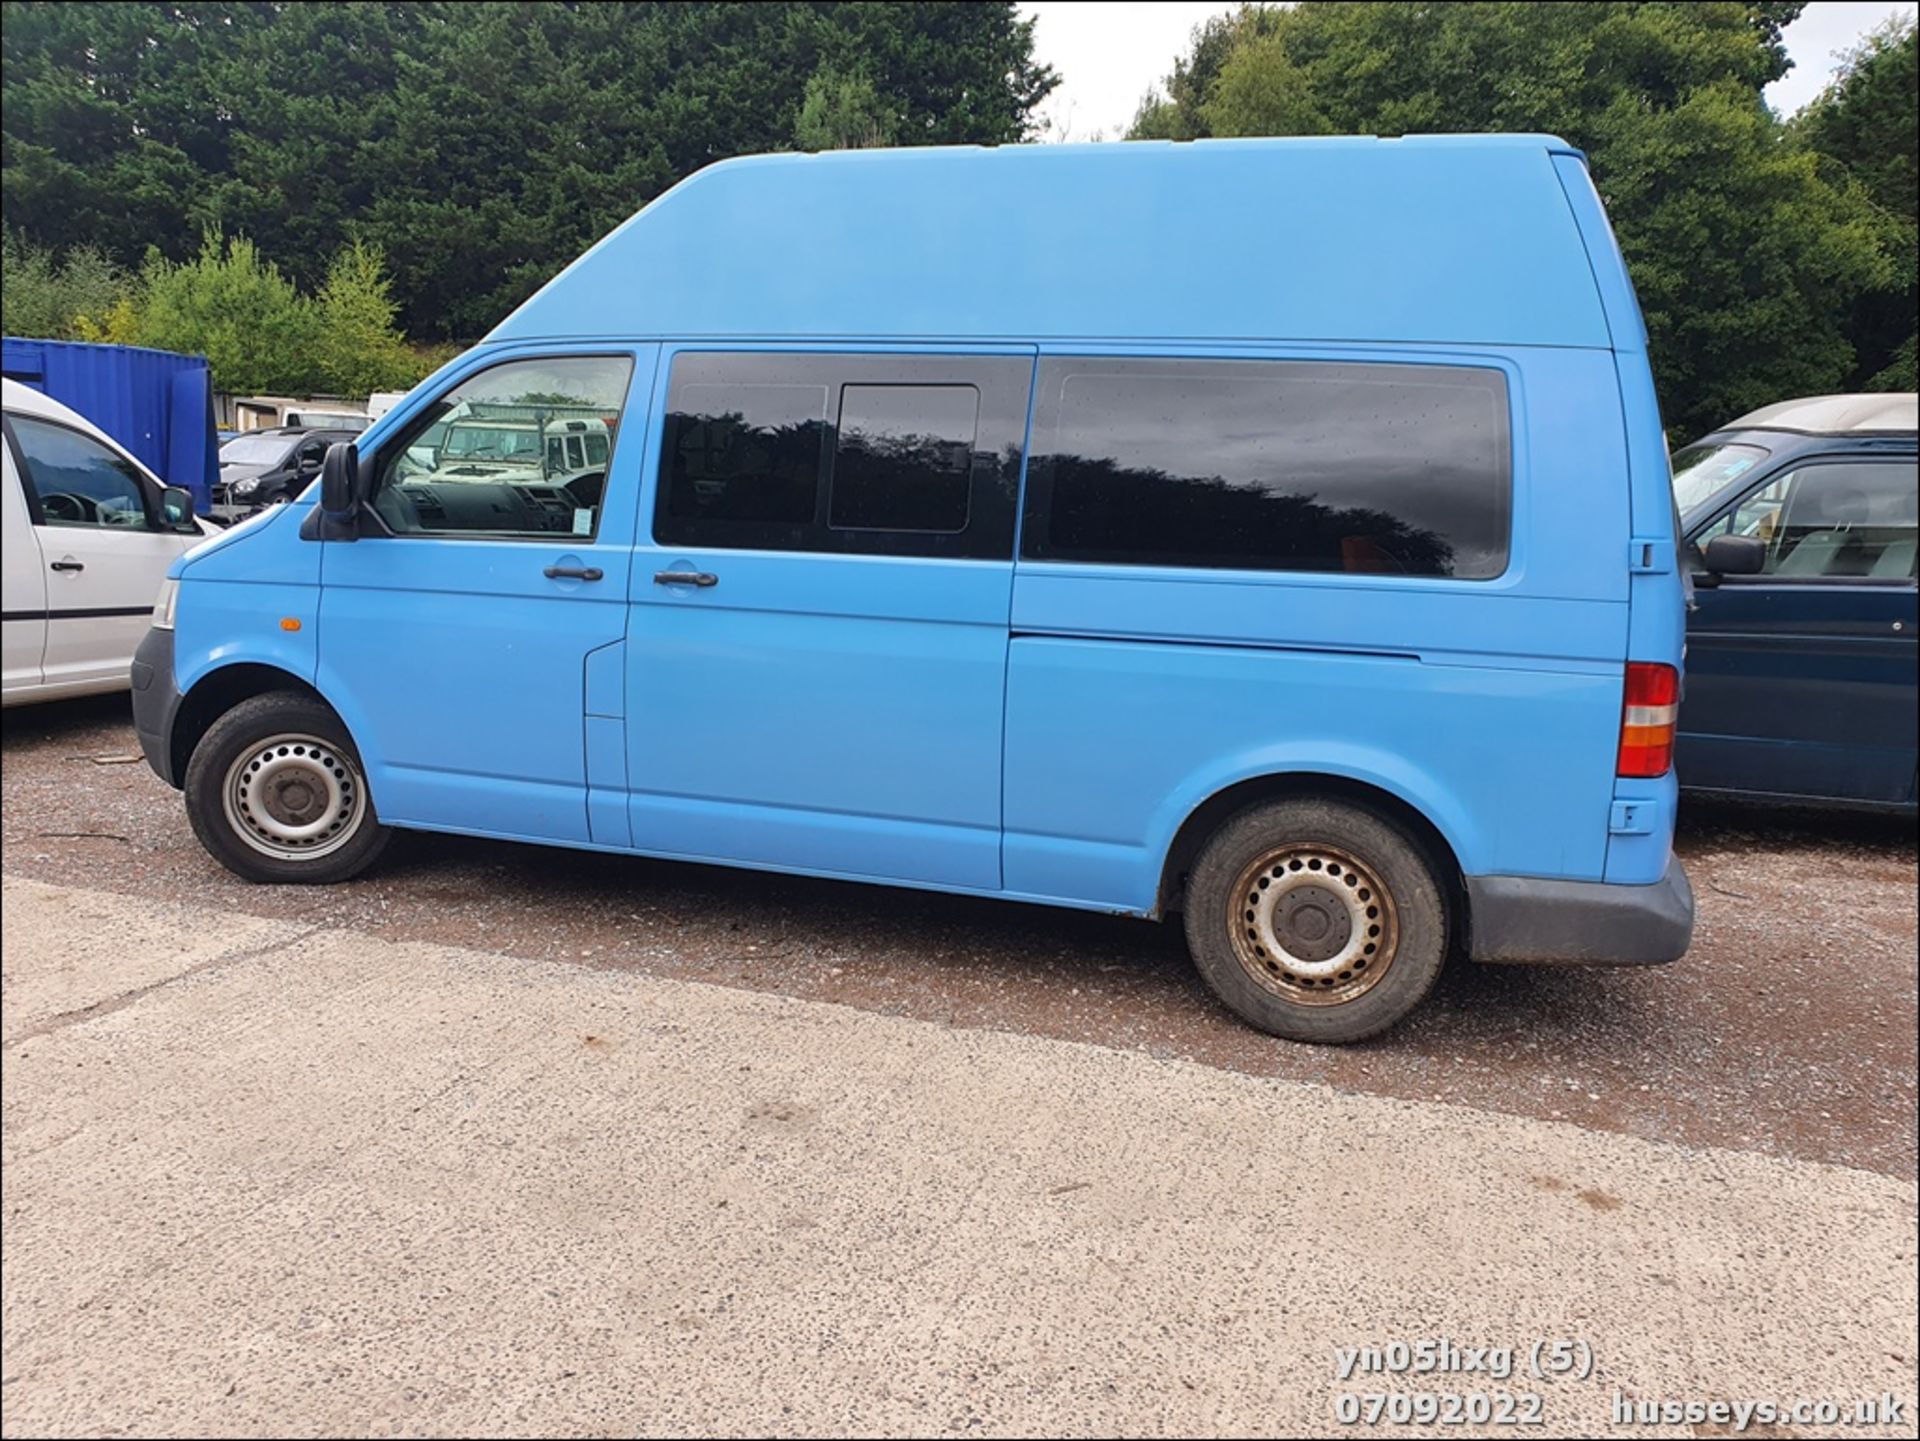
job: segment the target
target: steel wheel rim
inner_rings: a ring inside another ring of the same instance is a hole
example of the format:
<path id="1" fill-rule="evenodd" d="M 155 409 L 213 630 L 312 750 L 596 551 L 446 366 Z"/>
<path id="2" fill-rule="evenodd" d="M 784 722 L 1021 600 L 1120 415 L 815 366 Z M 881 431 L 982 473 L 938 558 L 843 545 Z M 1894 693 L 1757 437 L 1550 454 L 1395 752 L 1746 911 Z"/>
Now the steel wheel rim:
<path id="1" fill-rule="evenodd" d="M 1374 869 L 1346 851 L 1320 843 L 1301 843 L 1272 848 L 1242 870 L 1229 897 L 1226 919 L 1237 959 L 1252 980 L 1268 992 L 1296 1005 L 1329 1006 L 1349 1003 L 1373 988 L 1391 967 L 1398 945 L 1397 915 L 1391 894 Z"/>
<path id="2" fill-rule="evenodd" d="M 306 734 L 281 734 L 248 746 L 230 766 L 222 789 L 226 817 L 231 830 L 257 852 L 277 860 L 309 861 L 335 852 L 352 840 L 365 820 L 367 809 L 365 785 L 356 767 L 335 745 Z"/>

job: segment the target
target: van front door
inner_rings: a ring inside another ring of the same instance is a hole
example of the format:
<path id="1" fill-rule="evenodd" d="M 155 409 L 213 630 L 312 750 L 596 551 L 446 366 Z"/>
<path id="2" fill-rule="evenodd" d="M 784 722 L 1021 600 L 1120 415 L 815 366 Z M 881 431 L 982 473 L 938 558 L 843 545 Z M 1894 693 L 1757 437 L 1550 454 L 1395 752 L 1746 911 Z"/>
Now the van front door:
<path id="1" fill-rule="evenodd" d="M 589 841 L 584 717 L 587 657 L 623 637 L 645 414 L 657 351 L 645 346 L 616 353 L 521 355 L 473 369 L 409 412 L 376 448 L 372 517 L 363 517 L 358 541 L 325 544 L 319 623 L 319 687 L 339 709 L 360 749 L 375 807 L 386 823 L 552 841 Z M 556 477 L 545 470 L 541 429 L 555 414 L 589 416 L 616 433 L 624 417 L 640 422 L 602 471 Z"/>
<path id="2" fill-rule="evenodd" d="M 1001 752 L 1015 510 L 1032 368 L 1031 352 L 682 351 L 672 356 L 656 397 L 658 467 L 650 536 L 637 547 L 627 659 L 626 725 L 632 844 L 642 850 L 791 869 L 991 890 L 1000 887 Z"/>

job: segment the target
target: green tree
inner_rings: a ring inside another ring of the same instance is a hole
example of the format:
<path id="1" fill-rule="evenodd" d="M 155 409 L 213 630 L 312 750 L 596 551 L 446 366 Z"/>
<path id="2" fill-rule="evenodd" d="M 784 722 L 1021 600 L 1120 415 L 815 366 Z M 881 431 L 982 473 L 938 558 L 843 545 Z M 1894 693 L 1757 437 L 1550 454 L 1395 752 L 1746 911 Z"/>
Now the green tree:
<path id="1" fill-rule="evenodd" d="M 362 399 L 375 390 L 406 389 L 422 377 L 421 361 L 407 346 L 395 323 L 396 309 L 382 251 L 357 241 L 340 250 L 330 265 L 324 285 L 315 299 L 318 369 L 328 392 Z"/>
<path id="2" fill-rule="evenodd" d="M 175 264 L 154 253 L 142 269 L 138 343 L 208 357 L 216 387 L 225 391 L 306 394 L 324 389 L 318 309 L 273 265 L 260 259 L 252 242 L 245 238 L 224 239 L 211 229 L 204 235 L 199 253 L 190 261 Z"/>
<path id="3" fill-rule="evenodd" d="M 1891 283 L 1894 271 L 1883 226 L 1861 185 L 1821 164 L 1764 105 L 1760 92 L 1788 66 L 1779 32 L 1800 12 L 1798 4 L 1703 3 L 1513 4 L 1334 3 L 1306 0 L 1289 8 L 1247 6 L 1196 33 L 1194 50 L 1169 78 L 1165 98 L 1150 97 L 1135 133 L 1209 135 L 1527 131 L 1555 132 L 1586 151 L 1641 297 L 1665 419 L 1677 436 L 1691 436 L 1760 403 L 1839 388 L 1855 365 L 1848 318 L 1857 298 Z"/>
<path id="4" fill-rule="evenodd" d="M 126 302 L 133 281 L 126 270 L 90 246 L 74 248 L 58 265 L 50 253 L 19 239 L 9 230 L 0 233 L 0 324 L 7 335 L 56 339 L 91 339 L 90 331 L 102 325 L 105 318 Z"/>
<path id="5" fill-rule="evenodd" d="M 892 143 L 897 127 L 896 119 L 864 73 L 849 74 L 825 66 L 809 78 L 795 124 L 794 141 L 801 149 L 813 151 L 883 147 Z"/>
<path id="6" fill-rule="evenodd" d="M 8 0 L 0 10 L 0 77 L 8 100 L 0 124 L 0 191 L 8 218 L 32 243 L 62 253 L 85 241 L 130 266 L 154 243 L 174 262 L 186 261 L 205 226 L 250 236 L 300 287 L 320 288 L 332 255 L 354 238 L 381 247 L 390 262 L 399 321 L 409 333 L 441 339 L 479 336 L 605 231 L 684 176 L 722 157 L 793 146 L 811 79 L 862 76 L 875 96 L 862 115 L 889 118 L 886 136 L 899 144 L 1010 143 L 1029 137 L 1033 109 L 1057 81 L 1032 55 L 1032 26 L 1010 1 L 765 0 L 761 3 L 536 4 L 507 0 L 386 6 L 315 0 L 295 5 L 214 1 L 53 5 Z"/>
<path id="7" fill-rule="evenodd" d="M 1858 352 L 1855 381 L 1879 390 L 1916 390 L 1916 309 L 1920 307 L 1920 216 L 1915 202 L 1920 185 L 1920 86 L 1914 16 L 1907 14 L 1876 30 L 1850 55 L 1834 83 L 1795 120 L 1796 127 L 1808 144 L 1863 184 L 1884 216 L 1886 248 L 1897 266 L 1897 281 L 1863 296 L 1853 310 L 1851 332 Z"/>

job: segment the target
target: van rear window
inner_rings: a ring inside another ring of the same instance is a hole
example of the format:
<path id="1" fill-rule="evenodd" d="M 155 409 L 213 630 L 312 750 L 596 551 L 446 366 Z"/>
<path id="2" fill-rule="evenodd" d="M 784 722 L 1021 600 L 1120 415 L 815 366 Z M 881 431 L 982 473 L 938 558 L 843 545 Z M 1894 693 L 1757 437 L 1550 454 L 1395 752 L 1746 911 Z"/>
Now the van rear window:
<path id="1" fill-rule="evenodd" d="M 1028 558 L 1138 565 L 1336 572 L 1484 579 L 1501 575 L 1508 561 L 1512 480 L 1510 422 L 1505 376 L 1495 369 L 1429 365 L 1054 357 L 1041 363 L 1022 553 Z"/>

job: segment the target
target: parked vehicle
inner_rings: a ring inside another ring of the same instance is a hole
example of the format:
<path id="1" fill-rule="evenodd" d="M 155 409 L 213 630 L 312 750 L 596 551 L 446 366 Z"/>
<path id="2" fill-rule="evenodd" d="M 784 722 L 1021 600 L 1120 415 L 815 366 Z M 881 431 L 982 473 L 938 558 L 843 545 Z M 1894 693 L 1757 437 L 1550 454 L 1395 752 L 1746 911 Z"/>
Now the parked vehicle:
<path id="1" fill-rule="evenodd" d="M 1382 1030 L 1423 998 L 1450 952 L 1487 961 L 1668 962 L 1687 947 L 1693 903 L 1670 843 L 1677 794 L 1669 762 L 1685 620 L 1666 457 L 1637 305 L 1581 156 L 1551 137 L 1454 137 L 900 151 L 753 158 L 708 167 L 620 227 L 353 444 L 330 449 L 319 488 L 185 562 L 141 657 L 152 677 L 135 699 L 141 743 L 215 858 L 254 881 L 339 881 L 364 870 L 399 826 L 900 884 L 1151 917 L 1182 911 L 1193 958 L 1220 998 L 1255 1026 L 1300 1040 L 1349 1041 Z M 601 489 L 508 474 L 447 483 L 409 470 L 438 427 L 516 404 L 606 417 L 613 446 Z M 747 216 L 785 217 L 777 247 Z"/>
<path id="2" fill-rule="evenodd" d="M 220 480 L 214 485 L 210 513 L 217 521 L 232 522 L 268 505 L 285 503 L 318 476 L 326 450 L 335 442 L 352 439 L 359 432 L 286 426 L 243 433 L 220 447 Z"/>
<path id="3" fill-rule="evenodd" d="M 1678 740 L 1678 775 L 1686 790 L 1781 801 L 1907 811 L 1916 810 L 1920 614 L 1916 605 L 1916 544 L 1920 521 L 1920 400 L 1907 393 L 1829 396 L 1781 402 L 1742 417 L 1673 457 L 1674 484 L 1697 595 L 1688 628 L 1688 680 Z"/>
<path id="4" fill-rule="evenodd" d="M 290 427 L 345 430 L 357 434 L 370 426 L 371 417 L 366 411 L 353 408 L 351 403 L 335 399 L 256 395 L 234 398 L 231 404 L 239 432 Z"/>
<path id="5" fill-rule="evenodd" d="M 462 407 L 463 412 L 429 428 L 410 449 L 410 457 L 419 471 L 447 479 L 494 480 L 510 474 L 532 476 L 544 480 L 563 479 L 591 471 L 604 472 L 610 452 L 610 431 L 601 418 L 515 417 L 504 418 Z"/>
<path id="6" fill-rule="evenodd" d="M 169 566 L 212 530 L 195 519 L 190 492 L 164 486 L 134 458 L 85 417 L 23 384 L 7 379 L 0 386 L 4 417 L 4 566 L 4 664 L 0 674 L 0 699 L 5 705 L 128 688 L 132 654 L 148 632 L 154 601 Z"/>

